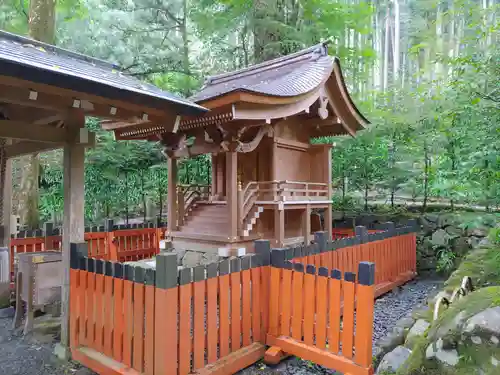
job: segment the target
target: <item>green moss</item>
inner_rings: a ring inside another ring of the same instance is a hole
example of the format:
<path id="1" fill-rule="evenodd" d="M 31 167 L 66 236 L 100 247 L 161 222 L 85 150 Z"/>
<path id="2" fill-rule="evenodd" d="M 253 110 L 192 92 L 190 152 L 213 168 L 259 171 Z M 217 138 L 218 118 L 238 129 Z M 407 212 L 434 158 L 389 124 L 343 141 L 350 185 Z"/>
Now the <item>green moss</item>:
<path id="1" fill-rule="evenodd" d="M 426 357 L 426 350 L 428 346 L 439 338 L 443 338 L 446 340 L 459 342 L 461 338 L 461 334 L 460 330 L 455 330 L 456 326 L 455 320 L 459 318 L 464 322 L 476 314 L 490 307 L 500 306 L 500 286 L 494 286 L 481 289 L 472 293 L 460 300 L 455 302 L 450 308 L 444 311 L 437 321 L 433 322 L 431 327 L 427 333 L 416 340 L 412 354 L 409 359 L 406 370 L 401 370 L 397 375 L 473 375 L 477 374 L 480 367 L 487 375 L 494 374 L 492 365 L 490 367 L 490 358 L 493 353 L 498 356 L 497 352 L 498 348 L 491 348 L 486 345 L 474 345 L 470 342 L 459 345 L 457 349 L 461 357 L 459 365 L 452 369 L 447 369 L 442 367 L 433 359 L 428 360 Z"/>
<path id="2" fill-rule="evenodd" d="M 493 246 L 488 248 L 480 248 L 470 253 L 462 262 L 458 269 L 450 277 L 445 284 L 445 290 L 452 292 L 455 288 L 460 286 L 462 281 L 465 276 L 471 276 L 474 288 L 480 288 L 485 286 L 500 285 L 500 246 Z"/>

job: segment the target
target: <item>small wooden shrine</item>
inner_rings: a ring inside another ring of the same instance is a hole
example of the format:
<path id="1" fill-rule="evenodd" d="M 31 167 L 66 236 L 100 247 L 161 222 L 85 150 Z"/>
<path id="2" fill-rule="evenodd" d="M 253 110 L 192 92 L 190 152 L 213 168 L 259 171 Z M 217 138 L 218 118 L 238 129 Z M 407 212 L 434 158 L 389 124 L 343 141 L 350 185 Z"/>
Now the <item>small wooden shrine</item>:
<path id="1" fill-rule="evenodd" d="M 168 218 L 169 233 L 176 248 L 227 253 L 228 249 L 237 250 L 244 249 L 256 239 L 271 239 L 279 247 L 302 242 L 307 243 L 312 239 L 311 210 L 325 210 L 325 223 L 331 223 L 331 148 L 332 144 L 322 144 L 310 141 L 319 137 L 346 134 L 353 136 L 368 124 L 350 98 L 338 59 L 328 55 L 326 44 L 320 44 L 299 52 L 241 70 L 209 77 L 204 86 L 191 100 L 211 110 L 203 115 L 182 117 L 171 132 L 165 132 L 163 128 L 144 124 L 109 124 L 107 129 L 114 130 L 117 139 L 147 139 L 160 141 L 169 163 Z M 210 153 L 212 162 L 212 182 L 210 186 L 181 186 L 177 184 L 177 163 L 180 158 L 196 156 Z M 326 224 L 324 229 L 331 234 L 331 224 Z"/>

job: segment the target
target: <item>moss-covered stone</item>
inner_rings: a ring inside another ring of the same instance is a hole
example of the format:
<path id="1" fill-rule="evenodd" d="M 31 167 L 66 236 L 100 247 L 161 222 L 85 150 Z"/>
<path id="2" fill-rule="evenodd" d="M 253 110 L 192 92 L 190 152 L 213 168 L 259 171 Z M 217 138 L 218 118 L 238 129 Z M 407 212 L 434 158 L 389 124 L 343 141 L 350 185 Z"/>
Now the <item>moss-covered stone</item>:
<path id="1" fill-rule="evenodd" d="M 500 286 L 480 289 L 457 301 L 433 323 L 427 334 L 417 339 L 413 347 L 413 351 L 408 361 L 407 369 L 399 372 L 398 375 L 469 375 L 482 374 L 491 375 L 500 373 L 500 365 L 495 366 L 497 360 L 500 360 L 500 347 L 498 343 L 483 337 L 480 342 L 471 335 L 464 332 L 464 326 L 471 317 L 491 307 L 500 306 Z M 439 340 L 443 340 L 443 349 L 456 350 L 460 359 L 458 364 L 453 367 L 445 366 L 434 358 L 428 359 L 426 355 L 427 347 Z"/>
<path id="2" fill-rule="evenodd" d="M 464 277 L 469 275 L 472 279 L 473 285 L 476 288 L 493 285 L 500 285 L 500 246 L 492 246 L 494 247 L 482 248 L 470 252 L 462 262 L 457 270 L 450 277 L 445 284 L 445 289 L 451 292 L 456 288 L 460 286 Z"/>

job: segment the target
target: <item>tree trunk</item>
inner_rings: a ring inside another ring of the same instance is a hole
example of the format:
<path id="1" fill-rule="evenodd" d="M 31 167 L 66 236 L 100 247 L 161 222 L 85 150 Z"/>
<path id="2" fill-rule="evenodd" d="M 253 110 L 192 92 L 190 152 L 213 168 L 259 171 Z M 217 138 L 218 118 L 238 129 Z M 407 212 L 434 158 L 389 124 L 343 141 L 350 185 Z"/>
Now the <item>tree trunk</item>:
<path id="1" fill-rule="evenodd" d="M 428 194 L 429 176 L 429 169 L 430 165 L 429 161 L 428 148 L 427 143 L 428 142 L 424 141 L 424 157 L 425 161 L 424 176 L 424 198 L 422 208 L 422 212 L 425 212 L 427 207 Z"/>
<path id="2" fill-rule="evenodd" d="M 33 154 L 21 158 L 20 168 L 21 172 L 21 180 L 18 204 L 18 210 L 21 222 L 32 229 L 39 229 L 39 188 L 40 160 L 38 154 Z M 55 32 L 55 0 L 30 0 L 28 27 L 29 25 L 29 34 L 33 39 L 50 44 L 54 44 Z"/>

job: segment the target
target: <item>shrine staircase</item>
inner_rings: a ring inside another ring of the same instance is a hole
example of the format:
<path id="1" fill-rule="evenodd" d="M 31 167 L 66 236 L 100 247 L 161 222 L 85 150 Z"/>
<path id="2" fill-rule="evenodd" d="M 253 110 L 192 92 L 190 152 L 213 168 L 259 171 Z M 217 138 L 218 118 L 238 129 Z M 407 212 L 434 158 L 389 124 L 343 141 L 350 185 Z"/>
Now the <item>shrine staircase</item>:
<path id="1" fill-rule="evenodd" d="M 179 229 L 179 233 L 183 235 L 228 237 L 229 229 L 229 219 L 227 204 L 224 202 L 208 203 L 210 202 L 196 202 L 186 214 L 183 225 Z"/>

